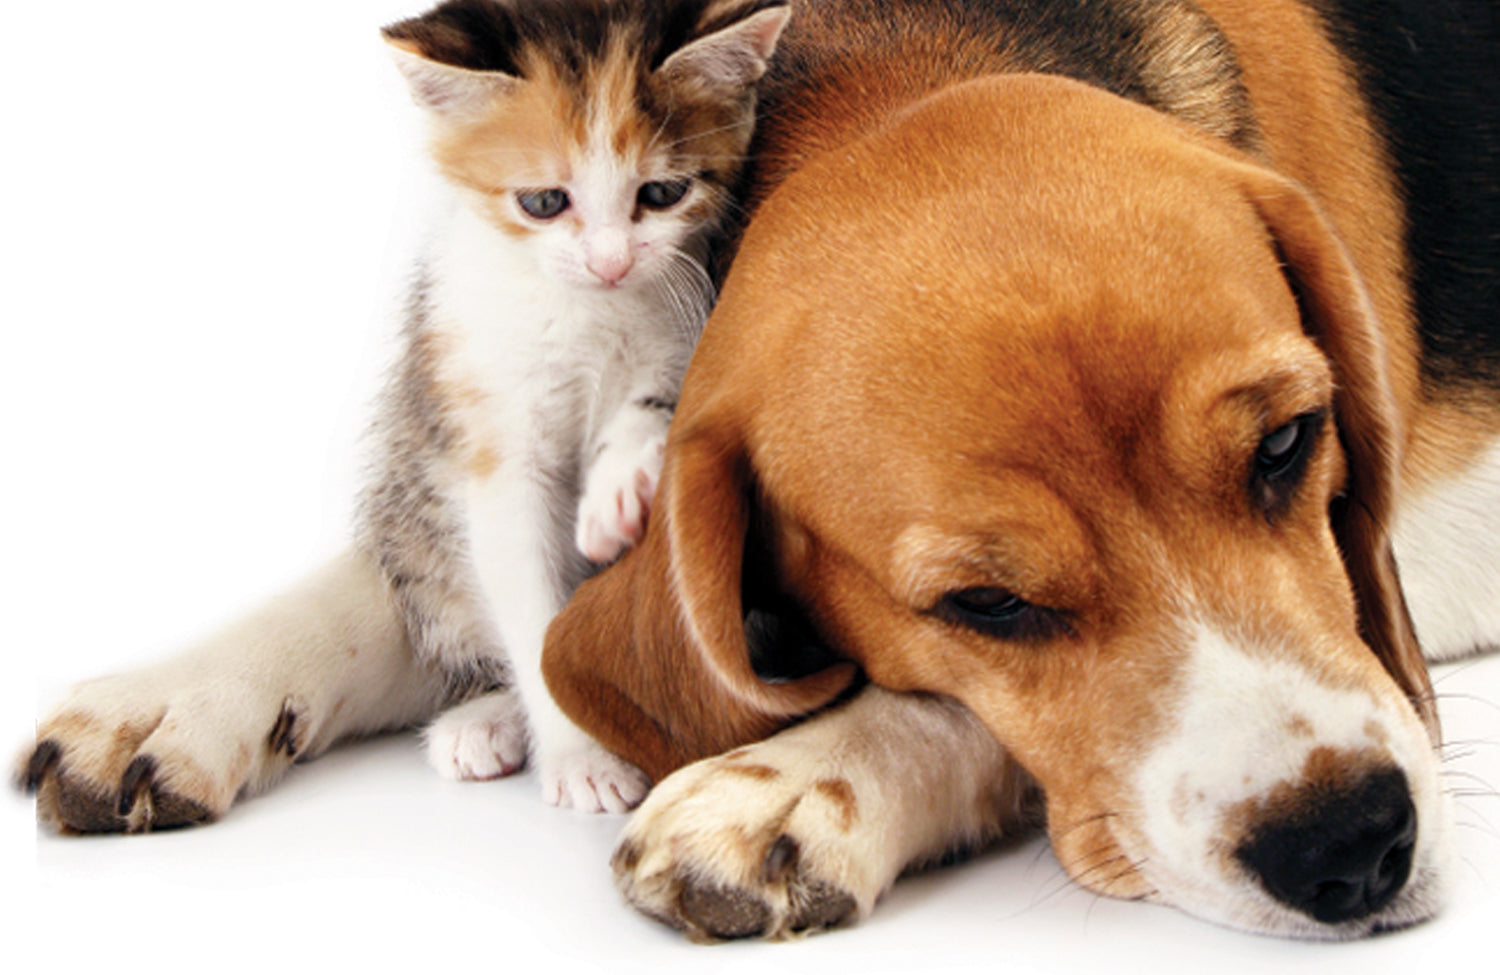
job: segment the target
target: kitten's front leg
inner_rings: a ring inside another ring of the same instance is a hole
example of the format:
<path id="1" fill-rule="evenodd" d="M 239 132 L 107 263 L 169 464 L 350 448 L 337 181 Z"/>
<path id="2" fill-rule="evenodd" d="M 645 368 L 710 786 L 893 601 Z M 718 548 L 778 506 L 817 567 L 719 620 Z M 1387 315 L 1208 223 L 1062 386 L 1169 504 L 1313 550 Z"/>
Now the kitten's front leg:
<path id="1" fill-rule="evenodd" d="M 631 397 L 602 429 L 588 466 L 575 529 L 575 539 L 578 550 L 594 563 L 611 562 L 626 549 L 638 544 L 643 536 L 662 467 L 666 433 L 671 417 L 671 402 L 642 390 L 640 395 Z"/>
<path id="2" fill-rule="evenodd" d="M 554 805 L 592 812 L 624 812 L 640 803 L 650 782 L 638 769 L 604 750 L 560 711 L 549 693 L 541 674 L 541 656 L 547 627 L 583 574 L 577 570 L 577 557 L 568 551 L 568 511 L 558 512 L 539 480 L 520 471 L 506 471 L 471 486 L 468 495 L 471 555 L 480 589 L 510 661 L 516 691 L 525 708 L 529 726 L 529 761 L 541 779 L 544 799 Z"/>

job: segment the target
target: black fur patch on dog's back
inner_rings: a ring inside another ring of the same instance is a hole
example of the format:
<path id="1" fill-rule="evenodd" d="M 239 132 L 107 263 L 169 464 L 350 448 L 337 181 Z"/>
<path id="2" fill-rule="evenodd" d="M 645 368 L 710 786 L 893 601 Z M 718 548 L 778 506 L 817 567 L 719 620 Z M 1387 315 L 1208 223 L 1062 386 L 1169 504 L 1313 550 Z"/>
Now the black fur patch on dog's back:
<path id="1" fill-rule="evenodd" d="M 1258 134 L 1231 45 L 1214 22 L 1189 0 L 902 0 L 824 0 L 814 6 L 800 6 L 762 88 L 763 101 L 778 103 L 841 68 L 837 62 L 848 57 L 901 51 L 906 58 L 945 58 L 950 82 L 1000 71 L 1030 71 L 1062 75 L 1083 81 L 1196 124 L 1247 150 L 1258 144 Z M 844 45 L 828 45 L 828 37 L 844 38 Z"/>
<path id="2" fill-rule="evenodd" d="M 914 90 L 901 93 L 913 99 L 955 83 L 998 73 L 1036 72 L 1070 77 L 1164 112 L 1252 153 L 1261 148 L 1261 136 L 1231 43 L 1216 23 L 1190 0 L 882 0 L 821 0 L 799 4 L 760 88 L 756 135 L 738 193 L 742 208 L 714 262 L 715 275 L 723 276 L 748 216 L 777 184 L 818 149 L 827 104 L 863 105 L 868 84 L 895 77 Z M 875 107 L 869 122 L 880 124 L 884 109 Z"/>
<path id="3" fill-rule="evenodd" d="M 1351 64 L 1381 127 L 1407 209 L 1407 249 L 1410 255 L 1414 303 L 1422 342 L 1424 383 L 1430 390 L 1475 389 L 1500 390 L 1500 62 L 1500 4 L 1493 0 L 1303 0 L 1320 13 L 1332 37 Z"/>

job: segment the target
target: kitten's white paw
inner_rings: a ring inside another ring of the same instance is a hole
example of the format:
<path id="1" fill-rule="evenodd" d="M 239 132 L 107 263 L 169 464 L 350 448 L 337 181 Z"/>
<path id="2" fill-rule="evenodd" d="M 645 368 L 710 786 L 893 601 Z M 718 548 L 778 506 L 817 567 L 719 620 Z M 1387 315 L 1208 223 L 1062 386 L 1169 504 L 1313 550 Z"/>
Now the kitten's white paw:
<path id="1" fill-rule="evenodd" d="M 665 441 L 664 434 L 650 438 L 637 452 L 605 449 L 588 473 L 585 491 L 579 506 L 576 535 L 577 548 L 593 562 L 602 564 L 614 560 L 625 550 L 639 543 L 643 537 L 662 467 Z"/>
<path id="2" fill-rule="evenodd" d="M 557 806 L 592 813 L 626 813 L 640 803 L 650 789 L 650 780 L 639 769 L 608 752 L 595 743 L 590 742 L 584 747 L 557 755 L 537 757 L 544 801 Z"/>
<path id="3" fill-rule="evenodd" d="M 475 781 L 492 779 L 512 774 L 525 765 L 527 754 L 527 728 L 525 710 L 515 691 L 505 690 L 492 693 L 456 706 L 441 714 L 424 732 L 427 760 L 441 775 L 452 780 Z"/>

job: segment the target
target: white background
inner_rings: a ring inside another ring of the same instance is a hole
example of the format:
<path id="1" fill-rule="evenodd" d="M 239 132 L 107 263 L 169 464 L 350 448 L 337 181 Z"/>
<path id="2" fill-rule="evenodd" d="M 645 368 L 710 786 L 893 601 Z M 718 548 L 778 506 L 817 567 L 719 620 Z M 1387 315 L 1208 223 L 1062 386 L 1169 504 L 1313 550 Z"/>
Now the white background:
<path id="1" fill-rule="evenodd" d="M 415 119 L 375 33 L 379 25 L 416 11 L 415 0 L 258 0 L 252 3 L 81 0 L 7 6 L 0 89 L 0 654 L 0 746 L 22 745 L 37 711 L 72 681 L 155 657 L 215 627 L 307 570 L 343 542 L 359 477 L 359 437 L 380 373 L 390 358 L 394 316 L 412 236 Z M 621 821 L 545 808 L 529 775 L 486 785 L 447 784 L 425 768 L 410 735 L 337 750 L 210 828 L 141 838 L 60 839 L 35 833 L 29 801 L 0 798 L 0 918 L 7 957 L 63 970 L 369 970 L 467 967 L 719 971 L 1148 971 L 1456 970 L 1492 953 L 1500 882 L 1500 657 L 1439 672 L 1459 826 L 1452 906 L 1440 920 L 1410 932 L 1346 946 L 1297 944 L 1228 932 L 1164 908 L 1100 900 L 1070 885 L 1040 840 L 902 882 L 865 926 L 789 945 L 691 946 L 619 903 L 605 863 Z"/>

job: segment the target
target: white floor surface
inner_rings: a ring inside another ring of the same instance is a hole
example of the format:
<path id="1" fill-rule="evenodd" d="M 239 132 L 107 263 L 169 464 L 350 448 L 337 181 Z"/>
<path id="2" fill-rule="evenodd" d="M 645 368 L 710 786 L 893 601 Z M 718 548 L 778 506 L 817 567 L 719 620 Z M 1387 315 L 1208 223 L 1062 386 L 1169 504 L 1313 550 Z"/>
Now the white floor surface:
<path id="1" fill-rule="evenodd" d="M 374 29 L 416 9 L 414 0 L 262 0 L 256 4 L 78 0 L 6 10 L 6 55 L 0 67 L 0 541 L 0 747 L 22 746 L 36 712 L 72 681 L 152 658 L 219 624 L 296 577 L 342 543 L 359 475 L 358 436 L 391 346 L 392 318 L 411 237 L 413 118 Z M 796 943 L 693 946 L 623 906 L 605 864 L 622 820 L 560 812 L 542 805 L 530 776 L 484 785 L 446 783 L 425 767 L 411 735 L 337 749 L 210 828 L 138 838 L 62 839 L 36 833 L 28 801 L 0 794 L 0 919 L 8 971 L 424 972 L 462 971 L 995 972 L 1434 972 L 1472 970 L 1475 957 L 1493 956 L 1500 911 L 1500 656 L 1439 671 L 1460 849 L 1451 907 L 1436 923 L 1349 946 L 1299 944 L 1229 932 L 1160 907 L 1101 900 L 1070 885 L 1040 839 L 901 882 L 865 926 Z"/>

